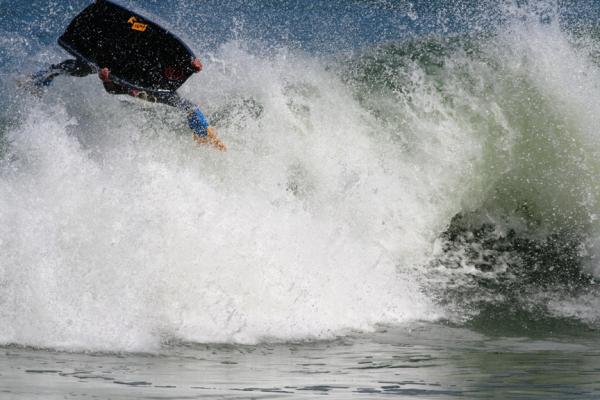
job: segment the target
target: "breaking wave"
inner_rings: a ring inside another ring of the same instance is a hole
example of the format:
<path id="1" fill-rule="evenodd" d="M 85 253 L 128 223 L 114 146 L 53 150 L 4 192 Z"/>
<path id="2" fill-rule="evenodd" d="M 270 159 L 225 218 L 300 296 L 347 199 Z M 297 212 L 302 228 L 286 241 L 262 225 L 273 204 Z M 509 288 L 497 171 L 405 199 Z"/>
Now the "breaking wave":
<path id="1" fill-rule="evenodd" d="M 181 94 L 200 103 L 230 149 L 225 155 L 193 144 L 182 116 L 172 109 L 105 94 L 95 78 L 60 78 L 39 100 L 15 86 L 16 72 L 2 77 L 2 89 L 9 94 L 0 121 L 0 342 L 72 350 L 153 351 L 172 341 L 247 343 L 321 339 L 417 320 L 444 320 L 483 328 L 510 320 L 517 331 L 532 325 L 539 314 L 541 331 L 558 319 L 594 329 L 600 296 L 594 291 L 598 274 L 599 152 L 597 129 L 600 124 L 598 37 L 593 31 L 566 27 L 556 7 L 506 6 L 501 23 L 488 30 L 421 34 L 383 42 L 372 36 L 369 45 L 332 54 L 246 38 L 242 32 L 204 52 L 200 38 L 188 38 L 205 60 L 206 70 L 183 86 Z M 0 41 L 0 51 L 14 67 L 29 52 L 26 35 Z M 57 62 L 63 55 L 54 45 L 42 45 L 39 62 Z M 417 25 L 419 9 L 401 9 Z"/>

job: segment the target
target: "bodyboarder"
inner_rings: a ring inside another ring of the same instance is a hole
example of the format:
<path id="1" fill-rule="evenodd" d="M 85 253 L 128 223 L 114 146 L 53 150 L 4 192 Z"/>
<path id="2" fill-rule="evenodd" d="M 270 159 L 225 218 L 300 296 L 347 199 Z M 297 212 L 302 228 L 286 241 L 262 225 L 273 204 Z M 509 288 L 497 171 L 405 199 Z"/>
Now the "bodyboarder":
<path id="1" fill-rule="evenodd" d="M 111 76 L 109 68 L 101 68 L 97 74 L 101 80 L 106 91 L 112 94 L 125 94 L 148 101 L 161 103 L 178 108 L 186 113 L 188 126 L 193 130 L 193 139 L 200 144 L 209 144 L 222 151 L 226 151 L 226 146 L 217 135 L 214 127 L 210 126 L 206 118 L 198 106 L 191 102 L 179 96 L 176 91 L 166 92 L 148 92 L 119 85 L 111 80 Z M 69 59 L 57 64 L 53 64 L 47 69 L 39 72 L 31 76 L 31 84 L 34 88 L 39 89 L 50 85 L 55 77 L 62 75 L 68 75 L 78 77 L 83 77 L 94 73 L 95 72 L 92 66 L 82 60 L 76 59 Z M 195 59 L 193 63 L 194 69 L 198 72 L 202 69 L 202 65 L 199 59 Z"/>

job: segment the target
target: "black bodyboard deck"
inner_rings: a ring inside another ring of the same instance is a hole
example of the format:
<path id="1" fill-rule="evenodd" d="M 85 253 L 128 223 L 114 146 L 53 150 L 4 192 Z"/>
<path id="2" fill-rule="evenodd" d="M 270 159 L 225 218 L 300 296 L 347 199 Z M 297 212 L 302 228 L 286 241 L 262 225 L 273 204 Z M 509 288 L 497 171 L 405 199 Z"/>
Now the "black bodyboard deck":
<path id="1" fill-rule="evenodd" d="M 195 55 L 187 45 L 172 33 L 144 17 L 108 0 L 98 0 L 86 8 L 72 20 L 65 32 L 58 40 L 59 45 L 73 55 L 98 69 L 106 67 L 110 69 L 111 80 L 122 86 L 153 92 L 176 91 L 195 71 L 193 63 Z"/>

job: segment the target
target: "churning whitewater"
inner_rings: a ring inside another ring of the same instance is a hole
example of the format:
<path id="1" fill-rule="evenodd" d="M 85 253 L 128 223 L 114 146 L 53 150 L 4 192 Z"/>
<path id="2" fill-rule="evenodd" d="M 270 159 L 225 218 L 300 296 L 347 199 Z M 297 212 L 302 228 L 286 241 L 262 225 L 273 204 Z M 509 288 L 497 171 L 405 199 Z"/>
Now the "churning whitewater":
<path id="1" fill-rule="evenodd" d="M 186 83 L 180 94 L 202 105 L 230 150 L 224 154 L 194 144 L 180 117 L 169 108 L 105 94 L 96 77 L 59 79 L 38 99 L 15 85 L 31 46 L 25 31 L 0 39 L 0 51 L 11 73 L 2 77 L 4 111 L 0 117 L 0 343 L 74 350 L 155 351 L 168 342 L 246 343 L 322 339 L 418 320 L 446 320 L 460 324 L 475 320 L 491 308 L 505 312 L 508 302 L 545 318 L 567 318 L 593 326 L 598 319 L 599 295 L 594 291 L 599 247 L 600 103 L 599 38 L 591 31 L 566 29 L 553 6 L 547 13 L 507 6 L 502 23 L 486 32 L 418 35 L 331 54 L 279 43 L 274 46 L 240 33 L 207 51 L 201 37 L 185 37 L 205 62 L 205 70 Z M 36 51 L 36 67 L 61 60 L 66 55 L 53 43 Z M 567 261 L 547 260 L 544 255 L 559 247 L 575 249 Z M 52 35 L 64 28 L 49 22 Z"/>

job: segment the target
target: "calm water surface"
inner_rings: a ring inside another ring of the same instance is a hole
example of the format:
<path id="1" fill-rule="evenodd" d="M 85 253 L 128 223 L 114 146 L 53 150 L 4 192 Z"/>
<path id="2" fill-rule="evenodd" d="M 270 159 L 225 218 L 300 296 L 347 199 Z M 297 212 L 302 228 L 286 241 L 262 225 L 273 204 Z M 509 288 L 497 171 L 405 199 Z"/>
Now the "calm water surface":
<path id="1" fill-rule="evenodd" d="M 452 328 L 435 324 L 418 324 L 327 342 L 252 346 L 214 345 L 176 345 L 157 355 L 77 354 L 9 347 L 3 349 L 0 364 L 1 397 L 16 399 L 49 398 L 153 398 L 157 399 L 208 398 L 313 398 L 318 395 L 334 398 L 368 398 L 389 397 L 435 399 L 463 398 L 566 399 L 594 399 L 600 397 L 600 341 L 593 337 L 574 339 L 550 337 L 539 339 L 520 337 L 490 337 L 462 328 Z"/>

